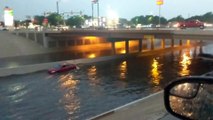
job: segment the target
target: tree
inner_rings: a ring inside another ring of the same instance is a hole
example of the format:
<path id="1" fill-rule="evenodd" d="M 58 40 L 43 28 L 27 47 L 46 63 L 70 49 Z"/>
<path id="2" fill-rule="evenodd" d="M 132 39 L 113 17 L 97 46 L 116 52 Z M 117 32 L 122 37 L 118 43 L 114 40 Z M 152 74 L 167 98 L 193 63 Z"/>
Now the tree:
<path id="1" fill-rule="evenodd" d="M 204 19 L 201 21 L 210 22 L 208 23 L 213 23 L 213 13 L 211 12 L 207 12 L 209 13 L 204 14 L 202 18 Z"/>
<path id="2" fill-rule="evenodd" d="M 64 23 L 62 22 L 64 21 L 62 16 L 56 13 L 53 13 L 48 16 L 47 17 L 48 21 L 50 25 L 55 25 L 56 26 Z"/>
<path id="3" fill-rule="evenodd" d="M 179 16 L 172 18 L 169 20 L 167 21 L 170 22 L 181 22 L 185 20 L 180 14 Z"/>
<path id="4" fill-rule="evenodd" d="M 74 16 L 73 16 L 66 20 L 68 21 L 66 21 L 67 25 L 68 25 L 72 27 L 74 27 L 74 26 L 78 28 L 82 28 L 80 27 L 84 24 L 85 20 L 82 16 L 76 15 Z"/>
<path id="5" fill-rule="evenodd" d="M 130 24 L 130 23 L 127 19 L 123 18 L 119 18 L 119 21 L 120 27 L 129 26 Z"/>
<path id="6" fill-rule="evenodd" d="M 34 15 L 34 24 L 42 25 L 43 21 L 45 17 L 43 16 L 36 15 L 35 17 Z"/>

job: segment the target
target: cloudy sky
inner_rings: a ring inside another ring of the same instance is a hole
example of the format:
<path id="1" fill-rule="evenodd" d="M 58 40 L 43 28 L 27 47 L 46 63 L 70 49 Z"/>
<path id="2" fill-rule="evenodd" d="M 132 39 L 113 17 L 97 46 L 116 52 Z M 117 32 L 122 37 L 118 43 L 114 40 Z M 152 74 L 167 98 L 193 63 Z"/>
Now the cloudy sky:
<path id="1" fill-rule="evenodd" d="M 116 12 L 120 17 L 130 19 L 135 16 L 140 15 L 158 15 L 159 13 L 159 8 L 156 4 L 156 0 L 99 0 L 100 6 L 100 14 L 101 16 L 105 16 L 107 15 L 107 11 L 111 10 L 116 11 Z M 213 0 L 164 0 L 164 5 L 161 6 L 161 14 L 168 19 L 175 17 L 178 15 L 181 15 L 186 18 L 189 16 L 197 15 L 201 15 L 207 12 L 213 12 Z M 56 1 L 58 0 L 0 0 L 1 1 L 0 6 L 0 20 L 3 20 L 3 10 L 5 6 L 7 6 L 13 9 L 14 13 L 15 19 L 24 19 L 29 15 L 33 16 L 34 15 L 41 15 L 45 12 L 56 12 Z M 77 12 L 82 11 L 84 15 L 85 14 L 90 15 L 92 14 L 91 9 L 91 0 L 59 0 L 59 4 L 60 12 L 68 12 L 72 11 Z"/>

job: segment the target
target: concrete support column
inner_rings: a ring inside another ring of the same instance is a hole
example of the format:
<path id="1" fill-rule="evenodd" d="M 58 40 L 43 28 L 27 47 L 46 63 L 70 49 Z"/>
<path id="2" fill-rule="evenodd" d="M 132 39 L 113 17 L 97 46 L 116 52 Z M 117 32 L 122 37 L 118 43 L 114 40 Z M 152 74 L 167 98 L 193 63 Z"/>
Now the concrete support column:
<path id="1" fill-rule="evenodd" d="M 183 55 L 182 54 L 182 48 L 179 52 L 179 56 Z"/>
<path id="2" fill-rule="evenodd" d="M 194 50 L 193 54 L 193 58 L 195 58 L 197 54 L 197 47 L 195 47 Z"/>
<path id="3" fill-rule="evenodd" d="M 37 32 L 35 30 L 34 35 L 34 40 L 37 44 L 38 39 L 37 41 Z"/>
<path id="4" fill-rule="evenodd" d="M 147 51 L 148 45 L 148 40 L 146 39 L 144 39 L 143 45 L 143 49 L 146 49 Z"/>
<path id="5" fill-rule="evenodd" d="M 199 42 L 201 46 L 203 44 L 203 40 L 201 40 Z"/>
<path id="6" fill-rule="evenodd" d="M 68 40 L 65 40 L 65 47 L 69 47 L 69 45 Z"/>
<path id="7" fill-rule="evenodd" d="M 54 41 L 56 42 L 56 47 L 59 48 L 59 40 Z"/>
<path id="8" fill-rule="evenodd" d="M 26 31 L 26 38 L 29 39 L 29 33 L 30 32 Z"/>
<path id="9" fill-rule="evenodd" d="M 77 44 L 77 40 L 75 38 L 73 41 L 73 46 L 76 46 Z"/>
<path id="10" fill-rule="evenodd" d="M 127 55 L 129 52 L 129 40 L 125 40 L 125 49 Z"/>
<path id="11" fill-rule="evenodd" d="M 161 48 L 163 48 L 164 50 L 165 46 L 165 39 L 162 39 L 161 42 Z"/>
<path id="12" fill-rule="evenodd" d="M 171 39 L 171 47 L 174 47 L 174 39 Z"/>
<path id="13" fill-rule="evenodd" d="M 203 49 L 202 44 L 199 49 L 199 53 L 203 54 L 201 53 L 203 53 Z"/>
<path id="14" fill-rule="evenodd" d="M 151 43 L 151 50 L 154 50 L 154 39 L 152 39 L 154 38 L 150 39 Z"/>
<path id="15" fill-rule="evenodd" d="M 139 52 L 142 52 L 142 46 L 143 42 L 142 44 L 142 39 L 139 39 Z"/>
<path id="16" fill-rule="evenodd" d="M 112 51 L 115 56 L 116 53 L 115 42 L 114 41 L 110 43 L 113 45 L 111 45 L 112 47 Z"/>
<path id="17" fill-rule="evenodd" d="M 19 36 L 19 32 L 16 31 L 16 35 Z"/>
<path id="18" fill-rule="evenodd" d="M 182 46 L 182 40 L 179 40 L 179 45 Z"/>
<path id="19" fill-rule="evenodd" d="M 46 48 L 48 48 L 48 43 L 49 39 L 48 41 L 49 38 L 45 36 L 45 32 L 41 33 L 43 34 L 43 46 Z"/>
<path id="20" fill-rule="evenodd" d="M 85 45 L 85 41 L 86 40 L 82 39 L 82 45 Z"/>

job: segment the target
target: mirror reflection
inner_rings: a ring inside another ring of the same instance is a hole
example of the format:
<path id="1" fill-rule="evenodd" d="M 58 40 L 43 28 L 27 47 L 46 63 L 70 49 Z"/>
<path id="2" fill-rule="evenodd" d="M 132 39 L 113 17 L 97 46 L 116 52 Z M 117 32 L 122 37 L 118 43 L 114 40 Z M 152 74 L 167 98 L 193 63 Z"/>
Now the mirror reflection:
<path id="1" fill-rule="evenodd" d="M 210 84 L 206 84 L 188 83 L 183 83 L 175 86 L 171 89 L 169 99 L 171 108 L 173 111 L 174 112 L 178 114 L 192 119 L 207 120 L 212 120 L 213 118 L 213 86 Z"/>
<path id="2" fill-rule="evenodd" d="M 175 86 L 170 90 L 170 94 L 172 94 L 172 95 L 181 97 L 186 98 L 191 98 L 195 97 L 199 89 L 200 84 L 196 83 L 181 83 L 183 84 L 179 84 Z"/>

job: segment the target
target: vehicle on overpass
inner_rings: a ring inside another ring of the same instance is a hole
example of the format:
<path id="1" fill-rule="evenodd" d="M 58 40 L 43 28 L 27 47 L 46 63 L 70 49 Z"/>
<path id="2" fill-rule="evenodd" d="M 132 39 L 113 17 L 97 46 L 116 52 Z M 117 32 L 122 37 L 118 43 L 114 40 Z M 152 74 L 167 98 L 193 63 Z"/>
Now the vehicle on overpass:
<path id="1" fill-rule="evenodd" d="M 212 88 L 213 82 L 213 77 L 209 77 L 208 75 L 206 76 L 192 76 L 178 79 L 169 84 L 164 90 L 164 100 L 165 106 L 168 112 L 175 116 L 175 117 L 186 120 L 213 120 L 213 86 Z"/>
<path id="2" fill-rule="evenodd" d="M 189 28 L 197 28 L 204 29 L 204 23 L 198 20 L 192 20 L 188 21 L 178 22 L 176 26 L 182 29 Z"/>

